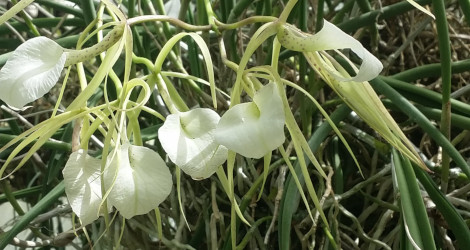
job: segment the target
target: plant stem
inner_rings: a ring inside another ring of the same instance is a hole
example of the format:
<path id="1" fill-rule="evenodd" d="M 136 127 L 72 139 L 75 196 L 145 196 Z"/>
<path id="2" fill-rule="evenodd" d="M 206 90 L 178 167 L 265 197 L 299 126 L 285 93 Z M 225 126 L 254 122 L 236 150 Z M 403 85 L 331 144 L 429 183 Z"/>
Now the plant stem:
<path id="1" fill-rule="evenodd" d="M 339 28 L 346 32 L 351 32 L 356 30 L 362 27 L 370 26 L 370 23 L 398 16 L 403 14 L 407 11 L 416 9 L 410 4 L 406 1 L 402 1 L 395 4 L 383 7 L 383 8 L 366 13 L 354 18 L 349 19 L 346 21 L 338 25 Z M 417 3 L 421 5 L 429 4 L 432 0 L 418 0 Z"/>
<path id="2" fill-rule="evenodd" d="M 442 108 L 441 124 L 440 132 L 450 141 L 450 133 L 451 121 L 450 117 L 451 113 L 451 104 L 450 100 L 451 86 L 451 51 L 450 46 L 447 20 L 445 6 L 443 0 L 433 0 L 432 2 L 436 18 L 436 24 L 438 36 L 438 42 L 441 65 L 442 83 L 441 87 L 442 91 Z M 447 188 L 449 175 L 450 161 L 449 155 L 444 150 L 442 153 L 442 172 L 441 179 L 442 183 L 441 186 L 443 193 L 447 193 Z"/>
<path id="3" fill-rule="evenodd" d="M 26 24 L 29 28 L 32 33 L 36 36 L 40 36 L 40 34 L 35 25 L 34 25 L 29 17 L 23 9 L 21 12 L 20 10 L 20 14 Z M 11 1 L 15 4 L 17 4 L 17 1 L 15 0 Z"/>
<path id="4" fill-rule="evenodd" d="M 288 20 L 287 19 L 293 8 L 297 2 L 297 0 L 289 0 L 289 1 L 286 5 L 284 9 L 279 17 L 279 21 L 282 23 L 284 23 Z"/>
<path id="5" fill-rule="evenodd" d="M 439 70 L 441 67 L 441 63 L 434 63 L 432 64 L 428 64 L 409 69 L 393 75 L 389 77 L 399 80 L 408 82 L 412 82 L 422 78 L 435 77 L 440 77 L 442 72 Z M 469 59 L 463 60 L 451 63 L 451 71 L 455 74 L 461 73 L 470 70 L 470 61 Z"/>

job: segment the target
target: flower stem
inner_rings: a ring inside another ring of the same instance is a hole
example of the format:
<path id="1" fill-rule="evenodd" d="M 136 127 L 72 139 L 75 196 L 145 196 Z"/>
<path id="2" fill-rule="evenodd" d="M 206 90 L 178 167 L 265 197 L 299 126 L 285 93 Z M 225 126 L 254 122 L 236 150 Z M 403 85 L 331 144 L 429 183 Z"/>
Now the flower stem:
<path id="1" fill-rule="evenodd" d="M 451 51 L 450 46 L 447 20 L 445 6 L 443 0 L 433 0 L 432 2 L 436 18 L 436 24 L 438 36 L 439 37 L 438 42 L 440 56 L 442 77 L 442 112 L 440 128 L 441 133 L 450 141 L 451 113 L 451 104 L 450 100 L 451 86 Z M 443 193 L 447 193 L 447 188 L 449 176 L 450 158 L 449 154 L 443 150 L 442 155 L 442 173 L 441 178 L 442 182 L 441 186 Z"/>
<path id="2" fill-rule="evenodd" d="M 286 22 L 288 17 L 298 0 L 289 0 L 289 1 L 286 5 L 284 9 L 279 17 L 279 22 L 284 23 Z"/>
<path id="3" fill-rule="evenodd" d="M 102 41 L 88 48 L 80 50 L 74 50 L 66 51 L 67 57 L 65 64 L 65 67 L 81 62 L 88 60 L 96 56 L 110 48 L 113 45 L 121 38 L 124 30 L 124 25 L 118 25 L 104 37 Z"/>
<path id="4" fill-rule="evenodd" d="M 28 15 L 27 16 L 24 10 L 21 10 L 20 13 L 21 16 L 28 27 L 32 33 L 36 36 L 40 36 L 40 34 L 36 27 L 32 22 Z M 13 3 L 16 4 L 17 4 L 17 2 L 16 0 L 12 0 Z"/>

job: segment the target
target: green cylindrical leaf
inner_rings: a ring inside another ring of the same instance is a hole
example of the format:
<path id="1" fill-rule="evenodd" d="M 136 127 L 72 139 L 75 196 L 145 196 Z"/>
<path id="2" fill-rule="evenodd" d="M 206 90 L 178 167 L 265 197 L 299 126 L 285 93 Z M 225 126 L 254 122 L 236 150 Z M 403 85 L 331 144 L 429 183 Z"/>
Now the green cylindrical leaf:
<path id="1" fill-rule="evenodd" d="M 434 240 L 431 228 L 419 187 L 410 162 L 407 158 L 402 157 L 396 150 L 393 150 L 393 164 L 398 187 L 400 191 L 401 205 L 401 211 L 404 219 L 405 229 L 407 232 L 408 239 L 413 245 L 417 246 L 421 249 L 427 249 L 431 250 L 435 248 Z"/>

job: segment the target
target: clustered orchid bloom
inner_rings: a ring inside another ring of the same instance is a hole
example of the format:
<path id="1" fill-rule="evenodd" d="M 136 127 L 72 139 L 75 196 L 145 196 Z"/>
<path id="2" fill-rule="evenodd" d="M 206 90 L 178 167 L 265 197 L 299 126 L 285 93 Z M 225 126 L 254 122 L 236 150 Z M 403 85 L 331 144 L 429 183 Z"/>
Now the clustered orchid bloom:
<path id="1" fill-rule="evenodd" d="M 280 147 L 285 141 L 284 127 L 287 123 L 286 113 L 285 94 L 280 92 L 280 83 L 270 78 L 270 83 L 258 89 L 252 96 L 252 101 L 234 105 L 221 116 L 211 109 L 199 108 L 184 112 L 179 112 L 169 115 L 158 132 L 158 138 L 169 159 L 184 172 L 197 180 L 208 178 L 227 160 L 229 150 L 245 157 L 259 159 Z M 137 215 L 145 214 L 159 206 L 169 195 L 173 185 L 172 176 L 165 162 L 158 153 L 146 147 L 133 145 L 126 141 L 114 148 L 103 162 L 88 155 L 84 149 L 72 153 L 63 170 L 66 194 L 74 212 L 80 219 L 83 225 L 89 224 L 98 218 L 100 214 L 107 213 L 114 207 L 127 219 Z M 252 41 L 259 44 L 263 42 L 260 37 L 276 36 L 281 45 L 288 49 L 303 52 L 312 66 L 327 83 L 333 86 L 340 86 L 338 82 L 365 82 L 377 76 L 382 69 L 382 64 L 356 40 L 325 20 L 324 27 L 314 35 L 303 33 L 290 24 L 275 22 L 263 26 L 267 33 L 259 32 Z M 122 33 L 122 27 L 116 27 L 103 40 L 104 46 L 98 44 L 83 51 L 86 55 L 69 52 L 50 39 L 42 37 L 30 39 L 16 50 L 0 72 L 0 98 L 10 106 L 21 109 L 24 105 L 39 98 L 49 91 L 57 82 L 64 67 L 91 57 L 108 48 L 117 41 Z M 362 61 L 356 75 L 352 77 L 343 72 L 342 68 L 323 50 L 351 49 Z M 239 82 L 250 55 L 244 55 L 242 69 L 236 76 Z M 107 206 L 105 210 L 102 206 L 105 198 Z M 19 67 L 26 70 L 17 73 Z"/>
<path id="2" fill-rule="evenodd" d="M 186 173 L 196 180 L 208 178 L 226 161 L 228 148 L 246 157 L 259 158 L 267 154 L 281 145 L 285 141 L 284 130 L 284 113 L 281 99 L 275 83 L 270 83 L 257 91 L 253 98 L 253 102 L 238 104 L 226 112 L 222 118 L 213 110 L 200 108 L 176 114 L 169 115 L 158 132 L 160 142 L 171 160 Z M 91 157 L 82 150 L 72 153 L 63 171 L 66 187 L 66 193 L 73 210 L 85 225 L 97 219 L 102 201 L 100 176 L 103 175 L 105 191 L 109 192 L 107 199 L 109 207 L 113 206 L 127 219 L 131 218 L 136 215 L 144 214 L 157 207 L 171 193 L 172 183 L 172 177 L 165 163 L 157 153 L 145 147 L 132 145 L 128 142 L 117 147 L 115 155 L 109 156 L 104 172 L 100 169 L 101 161 Z"/>
<path id="3" fill-rule="evenodd" d="M 284 130 L 285 119 L 281 98 L 274 83 L 270 83 L 260 89 L 253 97 L 253 102 L 238 104 L 227 111 L 222 117 L 212 110 L 199 108 L 186 112 L 169 115 L 158 132 L 158 136 L 163 148 L 174 163 L 194 179 L 204 179 L 210 177 L 227 158 L 227 148 L 248 158 L 260 158 L 277 148 L 285 141 Z"/>

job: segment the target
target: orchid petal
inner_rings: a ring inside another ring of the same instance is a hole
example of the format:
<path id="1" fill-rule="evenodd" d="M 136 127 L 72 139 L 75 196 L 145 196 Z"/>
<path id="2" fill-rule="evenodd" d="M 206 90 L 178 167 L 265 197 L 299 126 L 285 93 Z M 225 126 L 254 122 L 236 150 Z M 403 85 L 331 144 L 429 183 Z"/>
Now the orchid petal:
<path id="1" fill-rule="evenodd" d="M 110 205 L 114 206 L 125 218 L 129 219 L 136 215 L 146 214 L 153 209 L 157 208 L 159 204 L 165 200 L 170 193 L 172 188 L 172 177 L 170 171 L 161 157 L 154 151 L 148 148 L 141 146 L 136 146 L 126 143 L 118 147 L 116 154 L 108 164 L 104 174 L 105 189 L 110 190 L 107 198 Z"/>
<path id="2" fill-rule="evenodd" d="M 63 172 L 65 187 L 65 191 L 70 204 L 74 213 L 80 218 L 82 225 L 86 225 L 99 218 L 99 214 L 98 213 L 102 199 L 101 192 L 101 188 L 100 171 L 101 161 L 88 155 L 84 150 L 81 149 L 71 154 L 62 172 Z"/>
<path id="3" fill-rule="evenodd" d="M 164 5 L 165 14 L 170 17 L 173 18 L 177 19 L 179 18 L 179 14 L 181 7 L 181 2 L 178 0 L 168 0 Z"/>
<path id="4" fill-rule="evenodd" d="M 216 171 L 218 167 L 226 161 L 228 152 L 227 148 L 216 143 L 213 134 L 216 127 L 221 117 L 214 110 L 199 108 L 186 112 L 169 115 L 166 119 L 164 125 L 158 130 L 158 136 L 163 148 L 166 152 L 171 160 L 173 162 L 194 179 L 204 179 L 209 177 Z"/>
<path id="5" fill-rule="evenodd" d="M 215 138 L 217 142 L 243 156 L 253 158 L 260 158 L 278 147 L 285 141 L 284 130 L 285 119 L 282 100 L 274 83 L 270 83 L 259 90 L 255 95 L 252 102 L 248 103 L 237 104 L 227 111 L 222 117 L 215 132 Z"/>
<path id="6" fill-rule="evenodd" d="M 0 99 L 10 106 L 20 109 L 28 103 L 36 100 L 48 92 L 56 83 L 60 76 L 66 60 L 66 56 L 62 47 L 52 40 L 45 37 L 37 37 L 29 40 L 18 47 L 0 71 L 0 87 L 3 91 L 0 91 Z"/>
<path id="7" fill-rule="evenodd" d="M 282 45 L 288 49 L 303 52 L 310 52 L 328 50 L 347 49 L 351 49 L 358 57 L 362 59 L 362 62 L 356 76 L 348 78 L 345 78 L 337 74 L 334 74 L 335 78 L 341 81 L 352 81 L 359 82 L 368 81 L 374 78 L 382 71 L 383 67 L 382 63 L 373 55 L 363 47 L 361 43 L 351 36 L 347 34 L 333 24 L 325 20 L 324 21 L 324 25 L 320 31 L 313 35 L 302 32 L 290 24 L 284 24 L 278 32 L 278 38 Z"/>

